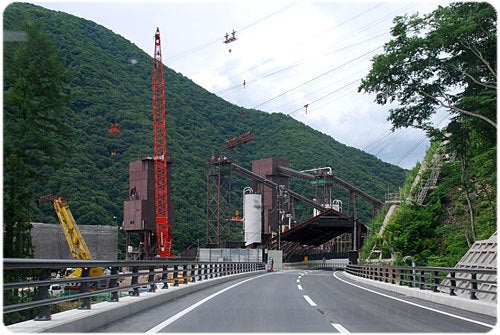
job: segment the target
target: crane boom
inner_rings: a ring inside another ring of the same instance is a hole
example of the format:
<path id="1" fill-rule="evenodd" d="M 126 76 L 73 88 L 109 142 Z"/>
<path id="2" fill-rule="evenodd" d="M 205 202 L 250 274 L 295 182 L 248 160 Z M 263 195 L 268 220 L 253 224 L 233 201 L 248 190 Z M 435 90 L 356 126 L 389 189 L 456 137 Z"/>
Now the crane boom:
<path id="1" fill-rule="evenodd" d="M 66 203 L 62 197 L 60 197 L 53 200 L 54 207 L 65 236 L 72 255 L 74 258 L 82 260 L 89 260 L 93 258 L 87 245 L 75 221 L 67 203 Z"/>
<path id="2" fill-rule="evenodd" d="M 168 210 L 168 187 L 167 164 L 166 139 L 166 119 L 165 96 L 165 83 L 161 52 L 161 45 L 159 28 L 157 28 L 155 35 L 155 45 L 153 61 L 152 88 L 153 126 L 154 136 L 154 166 L 155 188 L 156 226 L 156 235 L 158 247 L 158 256 L 162 258 L 171 256 L 172 239 L 169 231 Z"/>
<path id="3" fill-rule="evenodd" d="M 62 197 L 54 198 L 49 194 L 40 198 L 39 203 L 45 203 L 51 201 L 53 205 L 58 218 L 61 225 L 71 253 L 75 259 L 84 260 L 89 260 L 93 259 L 90 251 L 76 223 L 67 203 L 66 203 Z M 98 277 L 103 276 L 104 272 L 103 267 L 90 267 L 89 270 L 88 275 L 92 277 Z M 72 269 L 65 276 L 65 278 L 72 278 L 81 277 L 83 273 L 83 268 Z M 64 288 L 66 289 L 70 289 L 70 284 Z"/>

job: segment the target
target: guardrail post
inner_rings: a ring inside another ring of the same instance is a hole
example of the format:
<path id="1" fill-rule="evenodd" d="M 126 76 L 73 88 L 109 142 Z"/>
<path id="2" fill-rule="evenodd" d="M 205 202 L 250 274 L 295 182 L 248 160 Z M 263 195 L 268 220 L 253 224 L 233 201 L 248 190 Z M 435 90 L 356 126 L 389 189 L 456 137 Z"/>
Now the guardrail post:
<path id="1" fill-rule="evenodd" d="M 81 299 L 82 303 L 78 309 L 86 310 L 91 309 L 90 298 L 86 297 Z M 89 286 L 88 282 L 85 281 L 80 283 L 80 293 L 85 293 L 89 291 Z M 81 277 L 86 279 L 89 275 L 89 267 L 84 267 L 86 268 L 82 268 L 82 273 Z"/>
<path id="2" fill-rule="evenodd" d="M 149 286 L 148 288 L 148 292 L 154 292 L 156 291 L 156 287 L 154 275 L 154 268 L 155 267 L 151 266 L 149 268 L 148 281 Z"/>
<path id="3" fill-rule="evenodd" d="M 190 265 L 191 269 L 191 278 L 192 282 L 196 282 L 196 278 L 198 274 L 198 264 L 192 264 Z"/>
<path id="4" fill-rule="evenodd" d="M 197 265 L 198 269 L 198 281 L 202 281 L 203 279 L 203 264 L 199 264 Z"/>
<path id="5" fill-rule="evenodd" d="M 477 274 L 475 273 L 471 273 L 471 282 L 472 288 L 470 292 L 470 299 L 475 300 L 477 300 L 478 299 L 476 295 L 477 287 Z"/>
<path id="6" fill-rule="evenodd" d="M 439 275 L 439 271 L 434 271 L 434 275 L 433 282 L 434 284 L 432 290 L 434 292 L 438 292 L 439 278 L 438 279 Z"/>
<path id="7" fill-rule="evenodd" d="M 167 289 L 169 288 L 168 277 L 168 265 L 162 267 L 162 272 L 161 279 L 163 283 L 163 285 L 162 289 Z"/>
<path id="8" fill-rule="evenodd" d="M 422 270 L 420 271 L 419 280 L 419 289 L 424 289 L 425 287 L 425 275 L 424 270 Z"/>
<path id="9" fill-rule="evenodd" d="M 38 315 L 39 316 L 36 316 L 34 320 L 39 321 L 46 321 L 51 320 L 51 315 L 50 306 L 48 305 L 44 305 L 40 307 Z M 37 296 L 36 300 L 41 300 L 48 299 L 49 297 L 49 288 L 48 284 L 43 286 L 39 286 L 38 289 Z M 39 276 L 40 280 L 48 280 L 49 278 L 49 269 L 41 269 Z"/>
<path id="10" fill-rule="evenodd" d="M 457 295 L 455 293 L 456 283 L 455 276 L 455 272 L 450 272 L 450 291 L 449 295 L 453 296 Z"/>
<path id="11" fill-rule="evenodd" d="M 110 299 L 107 301 L 110 302 L 117 302 L 119 301 L 119 297 L 118 290 L 114 290 L 116 291 L 112 291 L 111 294 Z M 114 288 L 119 286 L 117 278 L 111 278 L 109 282 L 109 288 Z M 111 276 L 119 274 L 118 273 L 118 267 L 111 267 Z"/>
<path id="12" fill-rule="evenodd" d="M 137 276 L 138 271 L 138 267 L 134 266 L 133 268 L 132 266 L 132 273 L 131 284 L 133 285 L 138 284 L 138 274 Z M 139 296 L 139 291 L 138 287 L 135 287 L 134 286 L 132 295 L 135 296 Z"/>
<path id="13" fill-rule="evenodd" d="M 176 265 L 178 264 L 174 265 L 173 270 L 174 268 L 173 274 L 174 286 L 179 286 L 179 282 L 178 275 L 179 274 L 178 269 L 178 265 Z"/>
<path id="14" fill-rule="evenodd" d="M 183 284 L 188 284 L 188 276 L 187 265 L 183 264 L 185 265 L 182 265 L 183 269 L 182 273 L 183 279 Z"/>
<path id="15" fill-rule="evenodd" d="M 203 264 L 203 268 L 204 278 L 205 280 L 209 278 L 208 275 L 208 271 L 207 264 Z"/>

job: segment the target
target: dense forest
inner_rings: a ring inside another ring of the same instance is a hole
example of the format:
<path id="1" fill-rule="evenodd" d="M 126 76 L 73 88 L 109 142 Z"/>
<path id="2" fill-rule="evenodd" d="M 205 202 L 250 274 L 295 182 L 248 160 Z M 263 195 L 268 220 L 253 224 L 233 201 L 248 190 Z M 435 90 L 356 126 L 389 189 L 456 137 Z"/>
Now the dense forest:
<path id="1" fill-rule="evenodd" d="M 376 95 L 376 102 L 383 105 L 389 101 L 398 101 L 398 106 L 390 111 L 389 119 L 394 128 L 411 127 L 425 129 L 434 140 L 424 162 L 430 167 L 434 156 L 443 157 L 439 177 L 422 203 L 416 202 L 411 190 L 411 186 L 420 169 L 418 164 L 410 173 L 401 192 L 402 203 L 389 222 L 381 235 L 373 233 L 363 251 L 365 257 L 375 246 L 387 257 L 397 255 L 396 261 L 402 261 L 403 256 L 410 256 L 420 265 L 445 266 L 455 266 L 475 241 L 489 239 L 497 230 L 497 123 L 497 64 L 497 16 L 494 6 L 484 2 L 457 2 L 445 7 L 439 7 L 431 13 L 423 16 L 405 16 L 395 18 L 391 41 L 386 43 L 384 52 L 374 59 L 371 71 L 361 84 L 360 89 Z M 450 122 L 444 130 L 433 129 L 430 119 L 438 108 L 445 108 L 450 114 Z M 372 232 L 378 232 L 383 221 L 383 215 L 372 222 Z M 432 168 L 423 168 L 423 181 L 431 176 Z"/>
<path id="2" fill-rule="evenodd" d="M 152 154 L 153 144 L 151 93 L 152 58 L 128 40 L 93 22 L 64 13 L 25 3 L 12 3 L 4 10 L 3 31 L 26 32 L 26 40 L 4 41 L 4 238 L 9 240 L 22 233 L 29 233 L 29 222 L 57 223 L 51 204 L 38 204 L 38 197 L 48 194 L 65 197 L 78 225 L 120 225 L 128 186 L 128 166 L 130 162 Z M 225 140 L 248 131 L 257 133 L 257 139 L 226 153 L 238 164 L 250 169 L 252 160 L 268 157 L 281 157 L 289 160 L 292 168 L 300 170 L 330 165 L 337 176 L 381 200 L 388 190 L 396 190 L 403 184 L 408 171 L 382 161 L 371 155 L 340 143 L 328 135 L 317 131 L 286 115 L 246 109 L 232 104 L 205 90 L 183 75 L 165 67 L 167 123 L 167 145 L 174 161 L 172 171 L 172 195 L 176 204 L 176 225 L 173 235 L 173 252 L 179 252 L 197 242 L 205 242 L 206 212 L 206 173 L 208 159 L 213 152 L 218 153 Z M 241 206 L 241 191 L 249 182 L 236 174 L 233 179 L 232 212 Z M 359 200 L 358 209 L 361 220 L 368 221 L 371 217 L 371 207 Z M 292 190 L 312 197 L 311 187 L 300 182 L 292 182 Z M 28 256 L 29 245 L 23 245 L 24 250 L 3 249 L 7 257 Z M 337 187 L 336 197 L 347 203 L 348 194 Z M 111 123 L 119 123 L 120 133 L 109 134 L 108 130 Z M 119 255 L 123 256 L 124 243 L 121 231 Z M 34 89 L 28 85 L 39 85 L 43 90 Z M 50 97 L 43 94 L 48 91 L 52 92 Z"/>

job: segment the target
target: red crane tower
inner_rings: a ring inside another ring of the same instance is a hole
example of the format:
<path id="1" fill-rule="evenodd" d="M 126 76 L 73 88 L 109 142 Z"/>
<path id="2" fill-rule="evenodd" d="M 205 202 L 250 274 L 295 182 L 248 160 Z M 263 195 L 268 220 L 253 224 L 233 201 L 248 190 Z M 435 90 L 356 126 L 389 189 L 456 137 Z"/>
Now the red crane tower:
<path id="1" fill-rule="evenodd" d="M 153 61 L 152 88 L 153 126 L 154 134 L 154 166 L 155 188 L 156 226 L 156 236 L 158 247 L 158 254 L 160 258 L 171 257 L 172 239 L 169 229 L 168 212 L 168 194 L 166 136 L 166 119 L 165 96 L 165 86 L 164 73 L 161 54 L 161 48 L 159 27 L 155 34 L 155 45 Z"/>

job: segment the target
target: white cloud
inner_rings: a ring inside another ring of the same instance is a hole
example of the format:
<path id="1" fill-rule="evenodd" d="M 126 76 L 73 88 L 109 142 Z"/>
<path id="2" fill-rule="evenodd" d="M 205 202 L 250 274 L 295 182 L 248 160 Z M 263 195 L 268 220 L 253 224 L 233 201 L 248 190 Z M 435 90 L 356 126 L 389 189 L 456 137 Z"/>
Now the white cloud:
<path id="1" fill-rule="evenodd" d="M 261 1 L 239 0 L 230 2 L 196 1 L 159 1 L 143 2 L 111 1 L 106 3 L 47 2 L 39 4 L 47 8 L 59 10 L 97 22 L 128 39 L 149 54 L 154 50 L 153 37 L 156 27 L 160 27 L 164 63 L 210 91 L 233 103 L 244 107 L 288 114 L 318 130 L 330 135 L 340 142 L 362 149 L 371 143 L 376 143 L 381 134 L 390 128 L 387 118 L 389 108 L 376 105 L 371 96 L 357 92 L 359 80 L 368 73 L 373 55 L 383 52 L 381 46 L 390 39 L 389 32 L 394 16 L 417 12 L 429 12 L 445 2 L 404 3 L 400 2 L 316 1 Z M 425 152 L 425 141 L 420 144 L 423 134 L 416 130 L 408 130 L 395 141 L 372 151 L 382 160 L 409 168 L 422 159 Z M 225 33 L 230 33 L 235 28 L 237 41 L 227 45 L 223 43 Z M 404 161 L 400 161 L 413 147 L 417 147 Z M 304 104 L 310 104 L 306 115 Z M 243 79 L 247 84 L 244 88 Z"/>

